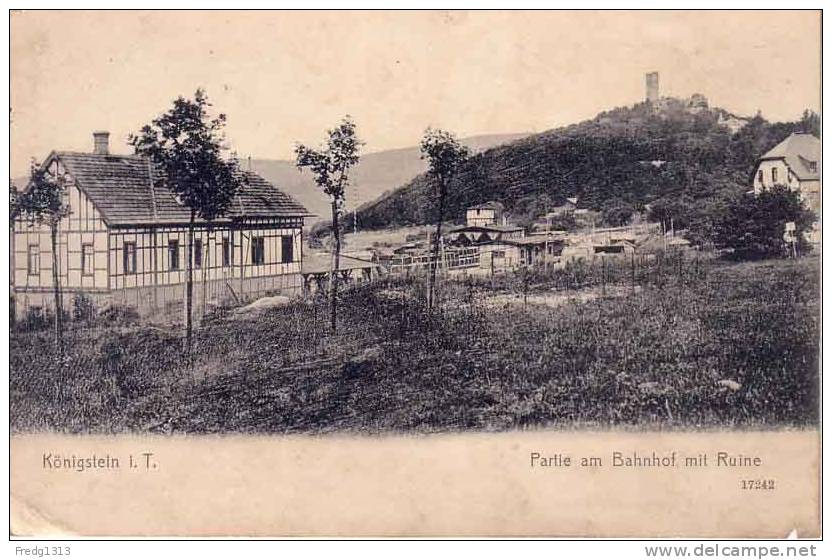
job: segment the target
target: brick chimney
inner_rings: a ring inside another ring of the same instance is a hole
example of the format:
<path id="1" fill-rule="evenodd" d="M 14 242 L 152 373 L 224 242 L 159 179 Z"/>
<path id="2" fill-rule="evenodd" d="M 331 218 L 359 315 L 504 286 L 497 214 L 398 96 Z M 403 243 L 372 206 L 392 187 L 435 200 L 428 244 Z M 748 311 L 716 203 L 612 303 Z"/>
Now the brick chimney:
<path id="1" fill-rule="evenodd" d="M 93 153 L 101 155 L 109 155 L 109 132 L 105 131 L 97 131 L 93 132 L 94 146 Z"/>

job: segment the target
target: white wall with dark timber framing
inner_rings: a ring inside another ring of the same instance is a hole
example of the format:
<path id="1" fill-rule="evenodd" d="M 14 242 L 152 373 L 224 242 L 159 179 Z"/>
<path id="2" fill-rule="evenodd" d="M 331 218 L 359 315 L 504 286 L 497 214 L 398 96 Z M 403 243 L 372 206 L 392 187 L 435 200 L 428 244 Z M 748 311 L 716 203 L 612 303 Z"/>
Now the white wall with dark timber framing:
<path id="1" fill-rule="evenodd" d="M 194 231 L 194 282 L 299 274 L 301 267 L 301 242 L 302 220 L 298 218 L 272 218 L 259 220 L 250 220 L 240 223 L 219 223 L 210 228 L 199 224 Z M 182 284 L 186 281 L 188 236 L 187 225 L 113 227 L 109 231 L 109 260 L 111 288 L 116 289 Z M 257 238 L 262 239 L 263 255 L 262 261 L 258 262 L 254 259 L 254 245 Z M 230 252 L 228 261 L 223 260 L 223 243 L 228 242 Z M 291 244 L 290 252 L 284 252 L 284 243 Z M 197 261 L 197 252 L 201 252 L 201 263 Z"/>
<path id="2" fill-rule="evenodd" d="M 64 305 L 71 305 L 72 294 L 81 292 L 106 298 L 111 295 L 117 300 L 147 306 L 164 305 L 182 296 L 179 288 L 186 282 L 187 250 L 187 224 L 137 224 L 129 226 L 108 225 L 100 212 L 58 161 L 53 159 L 48 168 L 49 175 L 63 178 L 66 186 L 65 199 L 71 211 L 61 220 L 58 230 L 58 263 L 61 286 L 67 297 Z M 193 279 L 196 284 L 232 285 L 236 297 L 245 299 L 272 290 L 299 290 L 302 254 L 302 217 L 273 217 L 235 221 L 219 221 L 209 228 L 204 224 L 197 225 L 194 236 L 195 245 L 201 243 L 202 263 L 195 263 Z M 15 218 L 11 247 L 12 285 L 18 310 L 33 306 L 51 307 L 52 275 L 52 253 L 49 227 L 32 223 L 26 216 Z M 228 242 L 229 259 L 223 260 L 223 240 Z M 262 248 L 262 258 L 254 259 L 254 245 Z M 177 242 L 176 257 L 172 253 L 172 242 Z M 144 289 L 151 289 L 145 294 L 139 294 Z M 218 293 L 216 286 L 209 293 Z"/>
<path id="3" fill-rule="evenodd" d="M 99 212 L 58 162 L 54 160 L 47 171 L 52 178 L 62 177 L 65 182 L 65 202 L 69 205 L 70 213 L 59 222 L 57 244 L 59 278 L 63 287 L 95 292 L 109 290 L 107 262 L 107 228 Z M 50 291 L 52 287 L 52 256 L 49 226 L 32 223 L 25 215 L 15 219 L 12 243 L 13 259 L 13 285 L 16 291 Z M 31 255 L 37 254 L 38 265 L 36 274 L 30 267 Z"/>

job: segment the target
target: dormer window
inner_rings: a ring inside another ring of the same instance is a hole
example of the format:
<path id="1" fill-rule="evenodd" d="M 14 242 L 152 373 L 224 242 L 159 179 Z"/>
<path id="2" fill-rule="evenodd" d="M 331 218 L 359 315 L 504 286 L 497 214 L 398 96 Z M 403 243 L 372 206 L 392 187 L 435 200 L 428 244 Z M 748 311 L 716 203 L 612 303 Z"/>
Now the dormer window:
<path id="1" fill-rule="evenodd" d="M 809 160 L 808 165 L 810 172 L 817 172 L 817 162 L 815 161 L 810 161 Z"/>

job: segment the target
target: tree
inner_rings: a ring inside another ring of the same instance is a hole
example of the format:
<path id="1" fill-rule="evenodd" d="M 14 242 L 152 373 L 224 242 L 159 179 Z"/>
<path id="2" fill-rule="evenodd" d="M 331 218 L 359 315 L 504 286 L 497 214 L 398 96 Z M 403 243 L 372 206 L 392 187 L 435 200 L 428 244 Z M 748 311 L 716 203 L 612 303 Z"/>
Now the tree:
<path id="1" fill-rule="evenodd" d="M 604 223 L 613 227 L 625 226 L 631 219 L 634 213 L 634 209 L 632 205 L 619 199 L 614 199 L 604 204 L 602 214 Z"/>
<path id="2" fill-rule="evenodd" d="M 14 242 L 14 223 L 19 211 L 19 200 L 20 194 L 11 178 L 8 183 L 10 188 L 9 195 L 9 242 L 10 254 L 14 259 L 14 253 L 15 249 Z M 14 264 L 12 264 L 12 271 L 10 277 L 10 327 L 14 327 L 15 323 L 15 300 L 13 290 L 13 286 Z"/>
<path id="3" fill-rule="evenodd" d="M 10 229 L 13 229 L 13 220 L 18 214 L 20 210 L 19 203 L 21 194 L 18 190 L 13 181 L 10 178 L 9 185 L 9 201 Z"/>
<path id="4" fill-rule="evenodd" d="M 60 221 L 70 213 L 70 207 L 66 202 L 64 177 L 54 176 L 42 165 L 32 162 L 28 187 L 22 193 L 15 195 L 13 212 L 19 212 L 28 217 L 31 222 L 47 226 L 50 232 L 52 263 L 52 278 L 55 313 L 54 323 L 55 339 L 56 348 L 59 356 L 63 356 L 64 351 L 63 330 L 63 310 L 61 288 L 59 276 L 59 259 L 57 249 L 57 239 Z"/>
<path id="5" fill-rule="evenodd" d="M 434 181 L 437 193 L 436 232 L 433 240 L 432 255 L 428 288 L 428 307 L 432 308 L 434 301 L 436 274 L 439 256 L 439 245 L 441 241 L 441 230 L 444 217 L 444 207 L 447 188 L 449 184 L 469 155 L 468 149 L 459 143 L 455 136 L 449 132 L 428 127 L 425 132 L 420 144 L 421 154 L 421 159 L 427 159 L 429 167 L 428 173 Z"/>
<path id="6" fill-rule="evenodd" d="M 684 237 L 699 249 L 712 248 L 714 245 L 713 241 L 716 237 L 714 233 L 718 224 L 728 212 L 736 197 L 742 196 L 742 193 L 736 193 L 728 191 L 723 191 L 713 198 L 700 201 L 697 207 L 691 212 Z"/>
<path id="7" fill-rule="evenodd" d="M 811 110 L 805 109 L 802 116 L 799 127 L 803 132 L 812 134 L 817 137 L 820 137 L 820 118 L 818 114 Z"/>
<path id="8" fill-rule="evenodd" d="M 797 193 L 783 186 L 778 185 L 757 195 L 750 193 L 737 197 L 727 204 L 724 214 L 714 220 L 711 235 L 711 240 L 717 248 L 731 250 L 735 259 L 761 259 L 788 255 L 789 247 L 784 239 L 787 222 L 792 222 L 796 225 L 794 233 L 798 250 L 804 250 L 807 244 L 803 234 L 810 228 L 815 219 L 814 214 L 804 206 Z"/>
<path id="9" fill-rule="evenodd" d="M 157 183 L 165 185 L 175 193 L 178 201 L 190 210 L 188 227 L 185 316 L 186 348 L 189 353 L 192 345 L 193 269 L 193 250 L 195 220 L 201 219 L 209 223 L 227 212 L 236 194 L 247 181 L 235 156 L 225 157 L 225 138 L 222 131 L 226 122 L 226 115 L 220 114 L 214 118 L 209 117 L 210 104 L 203 89 L 197 89 L 193 99 L 186 99 L 181 96 L 174 100 L 172 108 L 143 127 L 138 134 L 131 134 L 129 140 L 136 154 L 149 158 L 161 171 L 156 178 Z"/>
<path id="10" fill-rule="evenodd" d="M 647 217 L 649 221 L 661 223 L 664 231 L 676 230 L 686 227 L 690 223 L 691 216 L 695 209 L 695 205 L 693 201 L 687 198 L 666 197 L 650 202 Z"/>
<path id="11" fill-rule="evenodd" d="M 348 114 L 337 127 L 329 130 L 326 146 L 317 151 L 300 143 L 295 146 L 296 165 L 301 171 L 305 168 L 309 168 L 315 176 L 316 183 L 330 199 L 332 216 L 332 229 L 334 240 L 330 273 L 330 325 L 332 332 L 336 332 L 337 314 L 337 299 L 340 269 L 341 227 L 339 218 L 343 210 L 346 189 L 349 183 L 349 171 L 359 160 L 358 151 L 361 143 L 356 134 L 356 125 Z"/>

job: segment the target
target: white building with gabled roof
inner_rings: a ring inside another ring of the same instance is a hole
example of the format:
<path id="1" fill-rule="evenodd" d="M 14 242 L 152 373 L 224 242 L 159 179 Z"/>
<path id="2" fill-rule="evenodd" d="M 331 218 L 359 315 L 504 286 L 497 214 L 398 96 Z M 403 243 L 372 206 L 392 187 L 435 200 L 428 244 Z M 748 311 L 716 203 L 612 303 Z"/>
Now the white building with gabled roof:
<path id="1" fill-rule="evenodd" d="M 158 169 L 142 156 L 110 154 L 107 133 L 96 133 L 92 153 L 53 151 L 42 164 L 48 175 L 64 184 L 69 214 L 61 220 L 58 230 L 57 270 L 67 310 L 72 308 L 73 298 L 81 293 L 100 306 L 112 303 L 131 306 L 142 312 L 181 303 L 185 284 L 189 210 L 179 203 Z M 236 195 L 228 212 L 211 223 L 197 219 L 194 235 L 193 257 L 196 301 L 227 299 L 244 300 L 273 290 L 291 294 L 301 290 L 303 219 L 311 214 L 295 200 L 255 173 L 244 172 L 244 186 Z M 13 222 L 11 249 L 12 294 L 17 312 L 52 306 L 52 259 L 49 229 L 18 215 Z"/>
<path id="2" fill-rule="evenodd" d="M 810 133 L 793 133 L 759 158 L 753 177 L 753 193 L 758 194 L 777 185 L 781 185 L 799 193 L 801 200 L 820 219 L 821 203 L 820 155 L 821 151 L 820 140 Z M 815 222 L 811 232 L 806 233 L 808 240 L 814 243 L 820 242 L 820 233 L 819 222 Z"/>
<path id="3" fill-rule="evenodd" d="M 791 190 L 799 192 L 801 198 L 809 208 L 817 213 L 820 209 L 820 140 L 810 133 L 792 133 L 760 158 L 755 169 L 753 181 L 753 188 L 755 195 L 776 185 L 786 186 Z"/>

